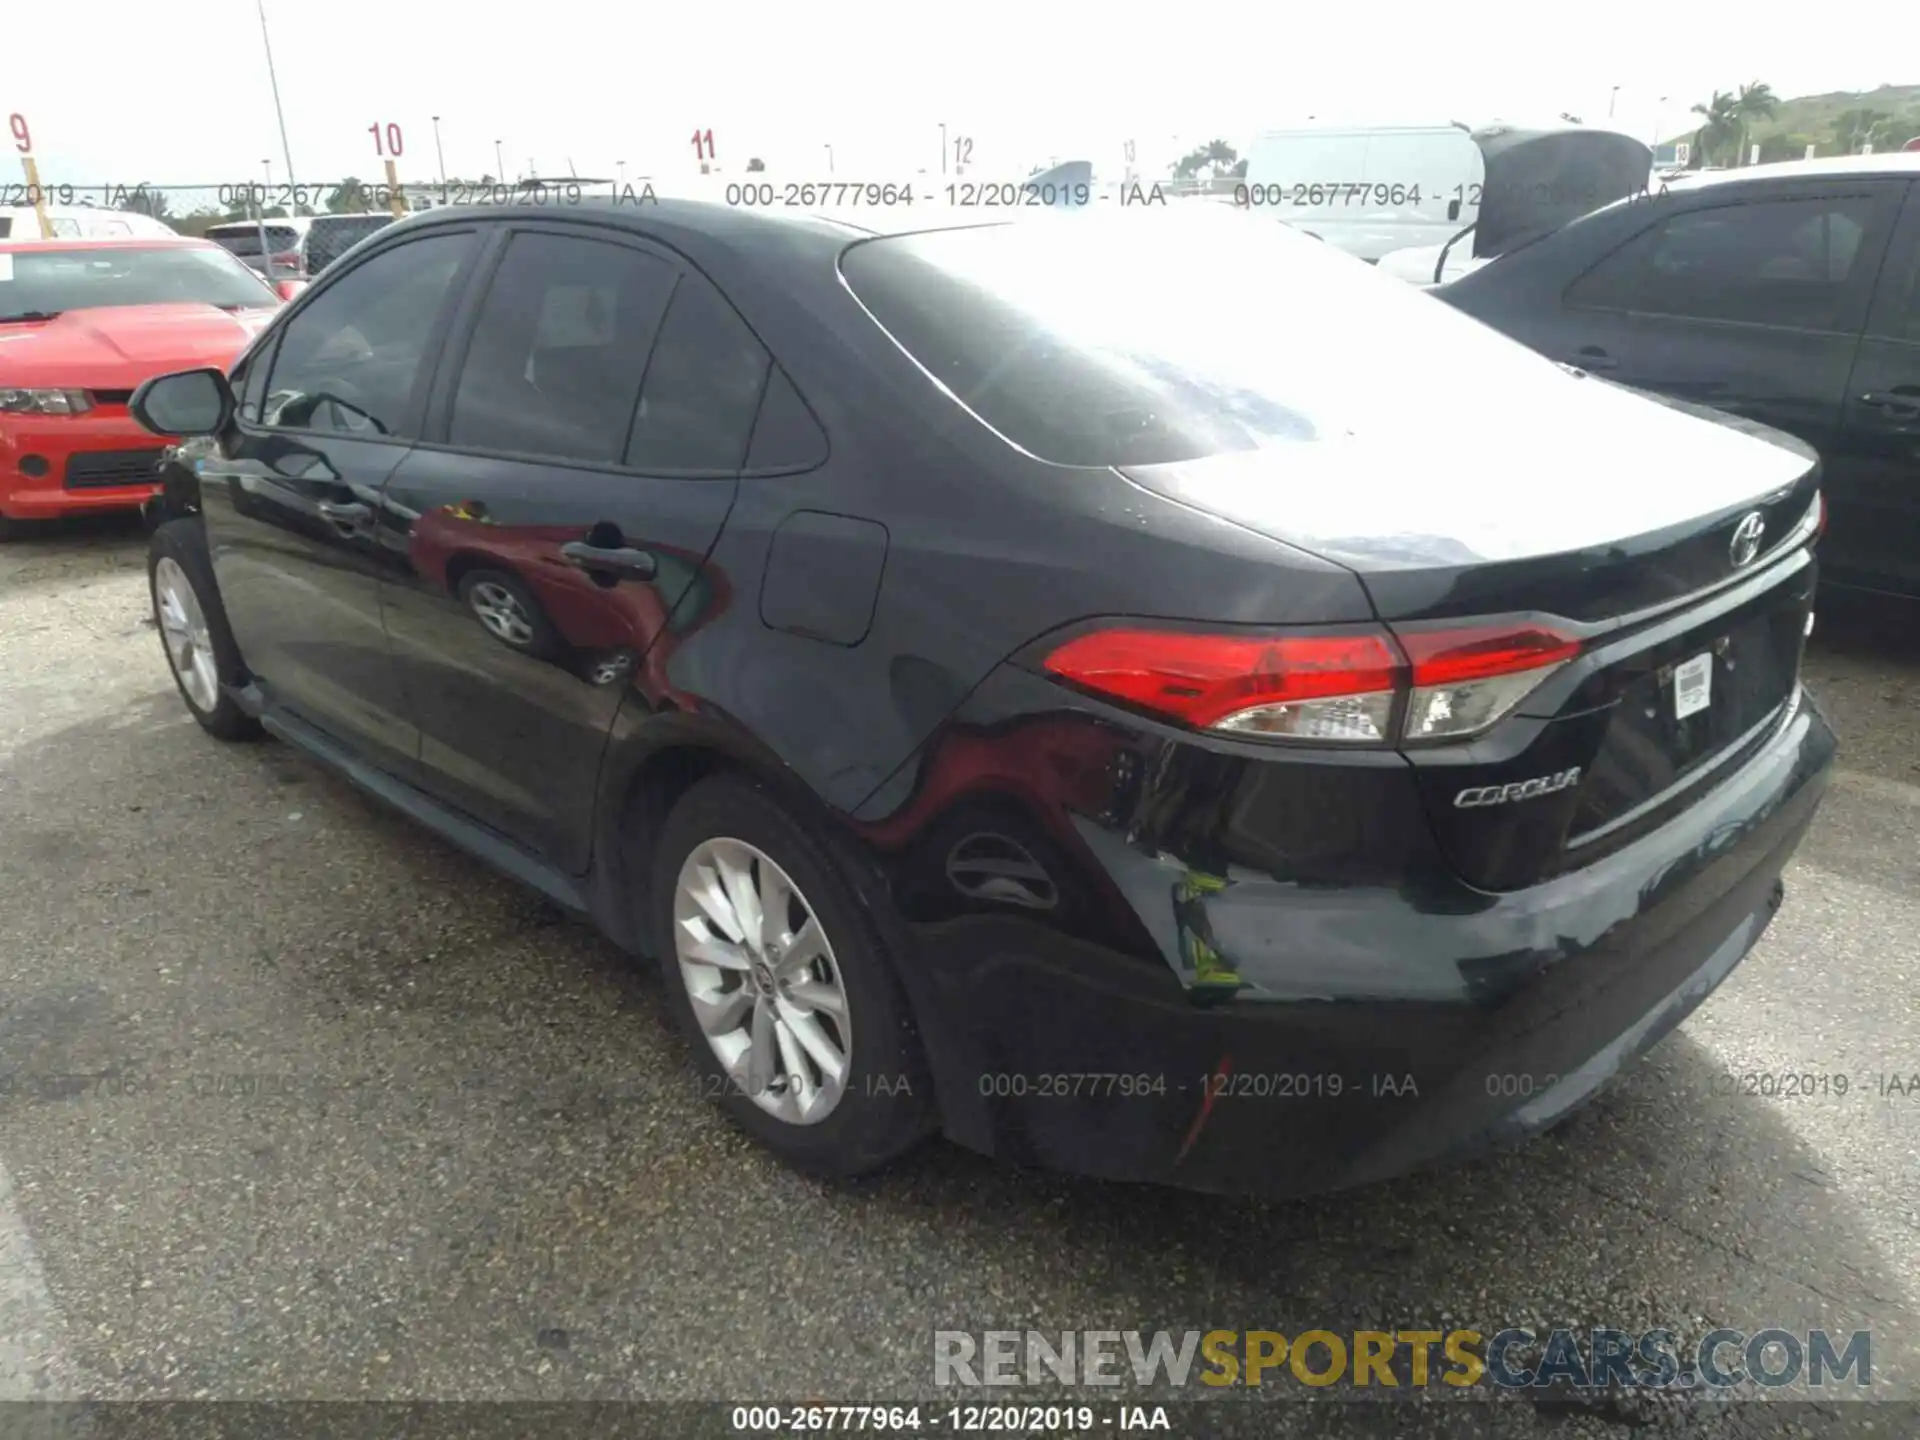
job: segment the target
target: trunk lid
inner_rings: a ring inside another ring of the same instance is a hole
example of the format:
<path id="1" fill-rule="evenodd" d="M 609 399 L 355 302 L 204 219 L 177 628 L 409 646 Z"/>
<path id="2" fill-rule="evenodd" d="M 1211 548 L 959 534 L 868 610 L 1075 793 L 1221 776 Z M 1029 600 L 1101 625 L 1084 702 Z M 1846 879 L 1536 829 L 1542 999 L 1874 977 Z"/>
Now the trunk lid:
<path id="1" fill-rule="evenodd" d="M 1806 446 L 1762 427 L 1556 371 L 1553 388 L 1518 398 L 1452 459 L 1443 434 L 1354 426 L 1331 439 L 1121 471 L 1136 484 L 1351 568 L 1389 628 L 1403 636 L 1429 626 L 1525 618 L 1576 634 L 1583 648 L 1491 729 L 1471 740 L 1403 745 L 1438 839 L 1465 880 L 1493 891 L 1519 888 L 1608 854 L 1687 807 L 1768 738 L 1798 702 L 1798 669 L 1815 584 L 1810 541 L 1820 466 Z"/>
<path id="2" fill-rule="evenodd" d="M 1658 399 L 1542 361 L 1519 368 L 1496 395 L 1483 397 L 1484 417 L 1470 429 L 1458 419 L 1443 428 L 1424 405 L 1412 411 L 1381 396 L 1377 418 L 1347 417 L 1300 442 L 1157 465 L 1121 467 L 1121 473 L 1143 487 L 1348 567 L 1363 581 L 1382 619 L 1396 621 L 1536 610 L 1583 622 L 1605 621 L 1685 596 L 1732 576 L 1732 528 L 1751 510 L 1763 514 L 1762 552 L 1769 551 L 1805 511 L 1817 486 L 1818 457 L 1810 447 L 1780 432 L 1680 402 Z"/>

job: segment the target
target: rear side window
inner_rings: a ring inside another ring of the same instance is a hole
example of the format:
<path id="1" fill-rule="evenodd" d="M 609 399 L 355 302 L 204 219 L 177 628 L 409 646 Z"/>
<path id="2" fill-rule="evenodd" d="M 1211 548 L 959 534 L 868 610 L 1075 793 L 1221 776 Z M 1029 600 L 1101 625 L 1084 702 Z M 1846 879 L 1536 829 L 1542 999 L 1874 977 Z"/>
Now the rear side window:
<path id="1" fill-rule="evenodd" d="M 749 472 L 798 471 L 813 468 L 825 462 L 829 445 L 815 418 L 779 365 L 770 368 L 764 396 L 754 426 L 745 466 Z"/>
<path id="2" fill-rule="evenodd" d="M 489 288 L 455 392 L 448 440 L 456 446 L 599 463 L 617 463 L 626 451 L 649 355 L 677 275 L 672 265 L 626 245 L 579 237 L 523 232 L 514 236 Z"/>
<path id="3" fill-rule="evenodd" d="M 625 458 L 628 465 L 647 472 L 738 471 L 743 464 L 770 364 L 768 356 L 731 306 L 704 281 L 688 275 L 675 292 L 650 361 Z"/>
<path id="4" fill-rule="evenodd" d="M 1766 200 L 1695 210 L 1668 217 L 1626 243 L 1571 287 L 1566 300 L 1574 306 L 1818 330 L 1836 325 L 1872 218 L 1875 199 L 1867 195 L 1846 197 Z"/>

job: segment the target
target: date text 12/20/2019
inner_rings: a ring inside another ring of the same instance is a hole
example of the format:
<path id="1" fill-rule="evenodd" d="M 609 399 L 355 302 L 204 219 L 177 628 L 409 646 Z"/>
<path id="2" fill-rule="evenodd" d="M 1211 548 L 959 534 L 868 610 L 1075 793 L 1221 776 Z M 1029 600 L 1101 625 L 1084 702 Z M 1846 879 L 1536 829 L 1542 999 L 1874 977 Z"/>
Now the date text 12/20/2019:
<path id="1" fill-rule="evenodd" d="M 1103 1429 L 1126 1431 L 1171 1431 L 1171 1424 L 1164 1405 L 1120 1405 L 1110 1409 L 1084 1405 L 965 1405 L 940 1408 L 910 1404 L 829 1405 L 735 1405 L 728 1416 L 730 1430 L 741 1433 L 851 1432 L 1038 1433 L 1068 1432 L 1081 1433 Z"/>

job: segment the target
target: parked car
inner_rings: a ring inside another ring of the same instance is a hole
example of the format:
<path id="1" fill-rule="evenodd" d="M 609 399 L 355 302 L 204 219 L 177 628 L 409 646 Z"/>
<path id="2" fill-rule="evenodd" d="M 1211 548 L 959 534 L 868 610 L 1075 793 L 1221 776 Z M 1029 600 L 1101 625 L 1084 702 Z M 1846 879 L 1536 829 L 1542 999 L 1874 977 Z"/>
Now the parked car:
<path id="1" fill-rule="evenodd" d="M 443 208 L 385 229 L 320 278 L 237 363 L 153 380 L 133 404 L 151 430 L 196 437 L 154 513 L 151 584 L 164 650 L 189 712 L 215 737 L 280 736 L 659 964 L 702 1082 L 743 1128 L 793 1163 L 840 1175 L 880 1166 L 932 1130 L 1016 1161 L 1215 1190 L 1307 1190 L 1363 1182 L 1535 1132 L 1566 1114 L 1700 1003 L 1760 937 L 1829 774 L 1835 741 L 1797 676 L 1815 581 L 1819 465 L 1806 446 L 1578 376 L 1289 229 L 1187 206 L 1140 218 L 1086 214 L 888 234 L 804 216 L 672 201 L 645 206 Z M 631 652 L 630 680 L 558 662 L 571 632 L 595 651 Z M 478 605 L 461 554 L 508 583 Z M 1193 304 L 1194 274 L 1241 298 L 1232 308 Z M 558 643 L 529 643 L 536 607 Z"/>
<path id="2" fill-rule="evenodd" d="M 274 279 L 310 280 L 362 239 L 393 223 L 395 217 L 388 213 L 367 214 L 334 214 L 224 223 L 210 227 L 205 236 L 241 259 L 249 267 Z M 262 248 L 263 229 L 266 249 Z"/>
<path id="3" fill-rule="evenodd" d="M 252 270 L 276 280 L 306 278 L 301 250 L 303 240 L 311 222 L 310 217 L 279 217 L 262 221 L 250 220 L 226 222 L 208 227 L 204 234 L 207 239 L 221 246 Z"/>
<path id="4" fill-rule="evenodd" d="M 299 249 L 299 278 L 311 279 L 340 258 L 357 243 L 393 223 L 395 218 L 391 213 L 331 214 L 312 217 L 302 237 Z"/>
<path id="5" fill-rule="evenodd" d="M 1693 177 L 1645 200 L 1609 206 L 1432 294 L 1549 356 L 1619 382 L 1706 405 L 1795 434 L 1822 454 L 1831 520 L 1823 544 L 1823 579 L 1872 591 L 1920 596 L 1920 183 L 1920 155 L 1891 154 L 1776 164 Z"/>
<path id="6" fill-rule="evenodd" d="M 1592 210 L 1629 196 L 1644 194 L 1649 187 L 1652 151 L 1641 142 L 1617 133 L 1575 126 L 1544 130 L 1504 129 L 1476 132 L 1475 139 L 1485 161 L 1485 189 L 1476 211 L 1442 240 L 1386 253 L 1378 262 L 1383 271 L 1421 287 L 1459 278 Z"/>
<path id="7" fill-rule="evenodd" d="M 213 244 L 171 235 L 165 239 L 0 242 L 0 538 L 17 538 L 32 522 L 90 510 L 138 507 L 156 491 L 161 447 L 128 413 L 127 402 L 140 382 L 179 367 L 230 363 L 261 328 L 280 300 L 275 292 Z"/>
<path id="8" fill-rule="evenodd" d="M 1463 269 L 1615 198 L 1646 190 L 1653 152 L 1641 142 L 1610 131 L 1579 126 L 1524 127 L 1493 123 L 1474 130 L 1458 123 L 1419 126 L 1321 127 L 1263 133 L 1250 150 L 1246 182 L 1235 195 L 1251 211 L 1279 218 L 1338 248 L 1409 278 L 1430 277 L 1448 265 Z"/>
<path id="9" fill-rule="evenodd" d="M 134 211 L 80 206 L 46 205 L 46 225 L 42 226 L 39 212 L 33 207 L 0 207 L 0 242 L 41 239 L 124 238 L 150 237 L 173 238 L 177 233 L 163 221 Z"/>

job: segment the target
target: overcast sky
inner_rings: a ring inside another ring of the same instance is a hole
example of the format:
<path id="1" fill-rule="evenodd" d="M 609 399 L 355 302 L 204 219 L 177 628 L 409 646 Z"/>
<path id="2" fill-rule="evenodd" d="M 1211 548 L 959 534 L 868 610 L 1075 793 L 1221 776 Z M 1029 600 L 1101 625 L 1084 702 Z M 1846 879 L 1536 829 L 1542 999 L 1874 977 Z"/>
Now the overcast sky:
<path id="1" fill-rule="evenodd" d="M 1162 6 L 959 0 L 921 7 L 870 0 L 783 4 L 722 0 L 640 5 L 561 0 L 486 8 L 386 0 L 264 1 L 294 169 L 302 182 L 382 173 L 367 126 L 392 121 L 403 129 L 402 179 L 435 178 L 432 116 L 438 114 L 448 173 L 494 172 L 494 140 L 503 140 L 507 173 L 612 173 L 678 175 L 695 166 L 692 133 L 711 128 L 721 168 L 737 174 L 754 154 L 787 179 L 825 178 L 829 144 L 837 177 L 882 180 L 940 163 L 940 126 L 973 139 L 977 171 L 1016 175 L 1046 158 L 1086 158 L 1116 177 L 1127 138 L 1149 169 L 1215 134 L 1241 144 L 1257 130 L 1306 118 L 1533 121 L 1569 111 L 1603 124 L 1617 84 L 1616 127 L 1646 139 L 1683 130 L 1686 108 L 1712 91 L 1760 78 L 1784 96 L 1920 81 L 1920 8 L 1872 0 L 1807 25 L 1803 10 L 1721 11 L 1639 0 L 1564 6 L 1499 0 L 1464 6 L 1390 1 L 1322 6 L 1189 0 Z M 95 0 L 80 10 L 23 0 L 8 7 L 0 112 L 25 114 L 45 181 L 192 183 L 258 178 L 264 158 L 285 179 L 255 0 Z M 12 158 L 0 165 L 0 185 L 21 178 Z"/>

